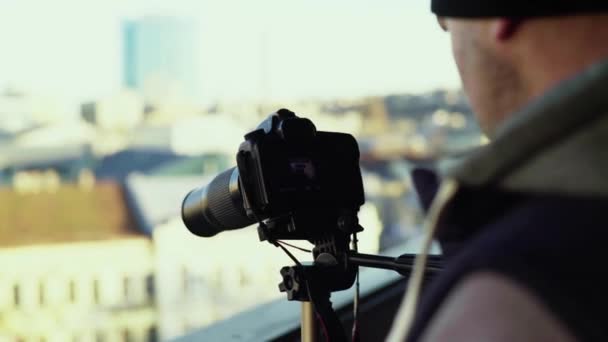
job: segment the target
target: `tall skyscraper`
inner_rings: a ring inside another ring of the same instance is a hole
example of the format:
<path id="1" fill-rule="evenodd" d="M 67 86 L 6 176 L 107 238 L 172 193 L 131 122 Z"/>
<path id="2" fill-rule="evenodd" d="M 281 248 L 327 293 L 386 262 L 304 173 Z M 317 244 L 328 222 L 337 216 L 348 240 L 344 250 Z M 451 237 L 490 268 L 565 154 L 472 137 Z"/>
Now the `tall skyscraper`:
<path id="1" fill-rule="evenodd" d="M 150 92 L 165 95 L 169 92 L 181 91 L 185 95 L 194 97 L 199 96 L 200 86 L 199 82 L 200 72 L 200 63 L 198 50 L 200 42 L 198 29 L 195 23 L 183 19 L 171 17 L 145 17 L 137 20 L 128 21 L 123 24 L 123 80 L 126 87 L 141 91 L 145 95 L 150 95 Z"/>

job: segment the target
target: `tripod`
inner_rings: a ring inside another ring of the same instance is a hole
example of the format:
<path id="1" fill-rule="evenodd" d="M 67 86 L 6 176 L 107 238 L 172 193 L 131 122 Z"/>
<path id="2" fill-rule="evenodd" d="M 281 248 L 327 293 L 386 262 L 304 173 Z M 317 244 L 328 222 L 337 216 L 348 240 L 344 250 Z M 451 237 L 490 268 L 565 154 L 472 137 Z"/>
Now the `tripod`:
<path id="1" fill-rule="evenodd" d="M 330 300 L 331 293 L 351 288 L 357 279 L 359 266 L 383 269 L 395 271 L 407 277 L 413 268 L 416 255 L 405 254 L 396 258 L 376 255 L 362 254 L 357 252 L 357 233 L 363 231 L 355 214 L 347 213 L 337 218 L 330 216 L 316 216 L 316 220 L 309 218 L 314 215 L 293 215 L 261 222 L 258 230 L 260 241 L 267 241 L 284 250 L 297 265 L 281 268 L 282 281 L 279 285 L 280 292 L 286 292 L 288 301 L 302 301 L 301 336 L 303 342 L 315 342 L 320 327 L 328 341 L 347 341 L 347 337 Z M 300 263 L 279 241 L 280 239 L 301 240 L 308 240 L 315 246 L 312 251 L 314 259 L 312 263 Z M 437 258 L 430 258 L 426 268 L 427 274 L 431 275 L 441 270 L 441 260 Z M 355 305 L 355 320 L 357 315 L 358 287 Z M 302 230 L 297 227 L 314 227 L 316 225 L 317 229 Z M 318 224 L 321 222 L 338 222 L 338 224 Z M 350 250 L 351 234 L 354 250 Z M 319 220 L 319 217 L 330 218 L 327 220 Z M 328 229 L 318 229 L 324 226 Z"/>
<path id="2" fill-rule="evenodd" d="M 340 321 L 331 304 L 330 297 L 331 292 L 347 289 L 353 285 L 358 267 L 360 266 L 392 270 L 406 276 L 411 272 L 414 263 L 415 255 L 407 254 L 394 258 L 383 256 L 362 254 L 351 251 L 347 257 L 348 267 L 344 268 L 340 265 L 329 255 L 320 255 L 313 264 L 285 267 L 280 271 L 284 281 L 279 284 L 280 292 L 286 292 L 289 300 L 302 301 L 301 332 L 301 342 L 313 342 L 317 340 L 319 326 L 317 322 L 317 317 L 328 340 L 333 341 L 346 341 L 347 337 Z M 426 268 L 427 274 L 431 275 L 441 270 L 441 261 L 434 257 Z"/>

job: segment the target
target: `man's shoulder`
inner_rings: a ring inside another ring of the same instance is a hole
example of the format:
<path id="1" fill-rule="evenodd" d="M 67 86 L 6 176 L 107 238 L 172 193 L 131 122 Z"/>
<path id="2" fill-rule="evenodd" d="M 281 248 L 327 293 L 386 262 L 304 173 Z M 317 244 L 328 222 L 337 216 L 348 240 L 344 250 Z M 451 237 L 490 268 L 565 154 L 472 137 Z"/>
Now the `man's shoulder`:
<path id="1" fill-rule="evenodd" d="M 512 329 L 526 329 L 523 325 L 535 321 L 521 312 L 535 313 L 539 321 L 537 327 L 557 321 L 578 337 L 605 337 L 604 320 L 597 321 L 608 302 L 603 293 L 607 283 L 597 270 L 601 268 L 605 247 L 608 243 L 608 231 L 604 228 L 608 222 L 608 204 L 604 201 L 548 196 L 532 196 L 520 202 L 494 221 L 474 230 L 463 240 L 454 240 L 458 246 L 446 260 L 445 269 L 430 285 L 422 299 L 420 312 L 411 340 L 418 340 L 422 332 L 433 332 L 434 336 L 455 334 L 447 340 L 502 340 L 497 337 L 474 338 L 470 335 L 461 336 L 457 330 L 468 334 L 502 332 Z M 525 337 L 510 338 L 508 334 L 504 339 L 517 340 Z M 442 340 L 437 337 L 429 340 Z"/>
<path id="2" fill-rule="evenodd" d="M 453 289 L 441 306 L 428 327 L 422 339 L 424 341 L 553 341 L 572 341 L 576 340 L 563 323 L 530 291 L 516 282 L 500 274 L 491 272 L 476 272 L 462 279 Z"/>

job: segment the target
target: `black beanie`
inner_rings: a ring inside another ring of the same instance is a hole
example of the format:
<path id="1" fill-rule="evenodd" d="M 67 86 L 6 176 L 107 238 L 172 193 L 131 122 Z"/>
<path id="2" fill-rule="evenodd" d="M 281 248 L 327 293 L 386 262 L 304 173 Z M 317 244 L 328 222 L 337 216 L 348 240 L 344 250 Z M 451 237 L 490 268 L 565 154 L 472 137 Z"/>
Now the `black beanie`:
<path id="1" fill-rule="evenodd" d="M 432 0 L 432 10 L 436 15 L 446 17 L 484 18 L 493 17 L 531 17 L 554 16 L 580 14 L 603 13 L 608 13 L 608 1 L 604 0 L 505 0 Z"/>

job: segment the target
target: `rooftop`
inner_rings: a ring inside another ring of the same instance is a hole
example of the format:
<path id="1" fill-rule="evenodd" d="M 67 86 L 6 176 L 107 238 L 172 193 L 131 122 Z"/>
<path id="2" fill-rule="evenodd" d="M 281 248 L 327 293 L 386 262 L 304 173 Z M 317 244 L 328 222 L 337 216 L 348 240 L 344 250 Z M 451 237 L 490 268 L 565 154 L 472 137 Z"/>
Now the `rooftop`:
<path id="1" fill-rule="evenodd" d="M 63 184 L 52 191 L 42 191 L 38 193 L 20 193 L 11 188 L 0 188 L 0 247 L 10 247 L 26 245 L 107 240 L 129 237 L 133 237 L 141 235 L 137 228 L 126 201 L 123 189 L 117 183 L 109 182 L 97 183 L 92 189 L 83 189 L 71 184 Z"/>
<path id="2" fill-rule="evenodd" d="M 128 176 L 125 182 L 125 187 L 128 200 L 129 199 L 134 216 L 137 221 L 140 228 L 147 233 L 150 234 L 157 225 L 169 219 L 180 216 L 181 210 L 181 204 L 185 196 L 192 190 L 198 187 L 207 185 L 215 175 L 210 176 L 154 176 L 135 174 Z"/>
<path id="3" fill-rule="evenodd" d="M 123 180 L 131 173 L 136 172 L 145 173 L 166 163 L 182 159 L 183 157 L 169 151 L 149 149 L 140 149 L 134 148 L 132 149 L 123 150 L 111 155 L 109 155 L 100 160 L 98 165 L 95 170 L 96 177 L 102 179 Z"/>

